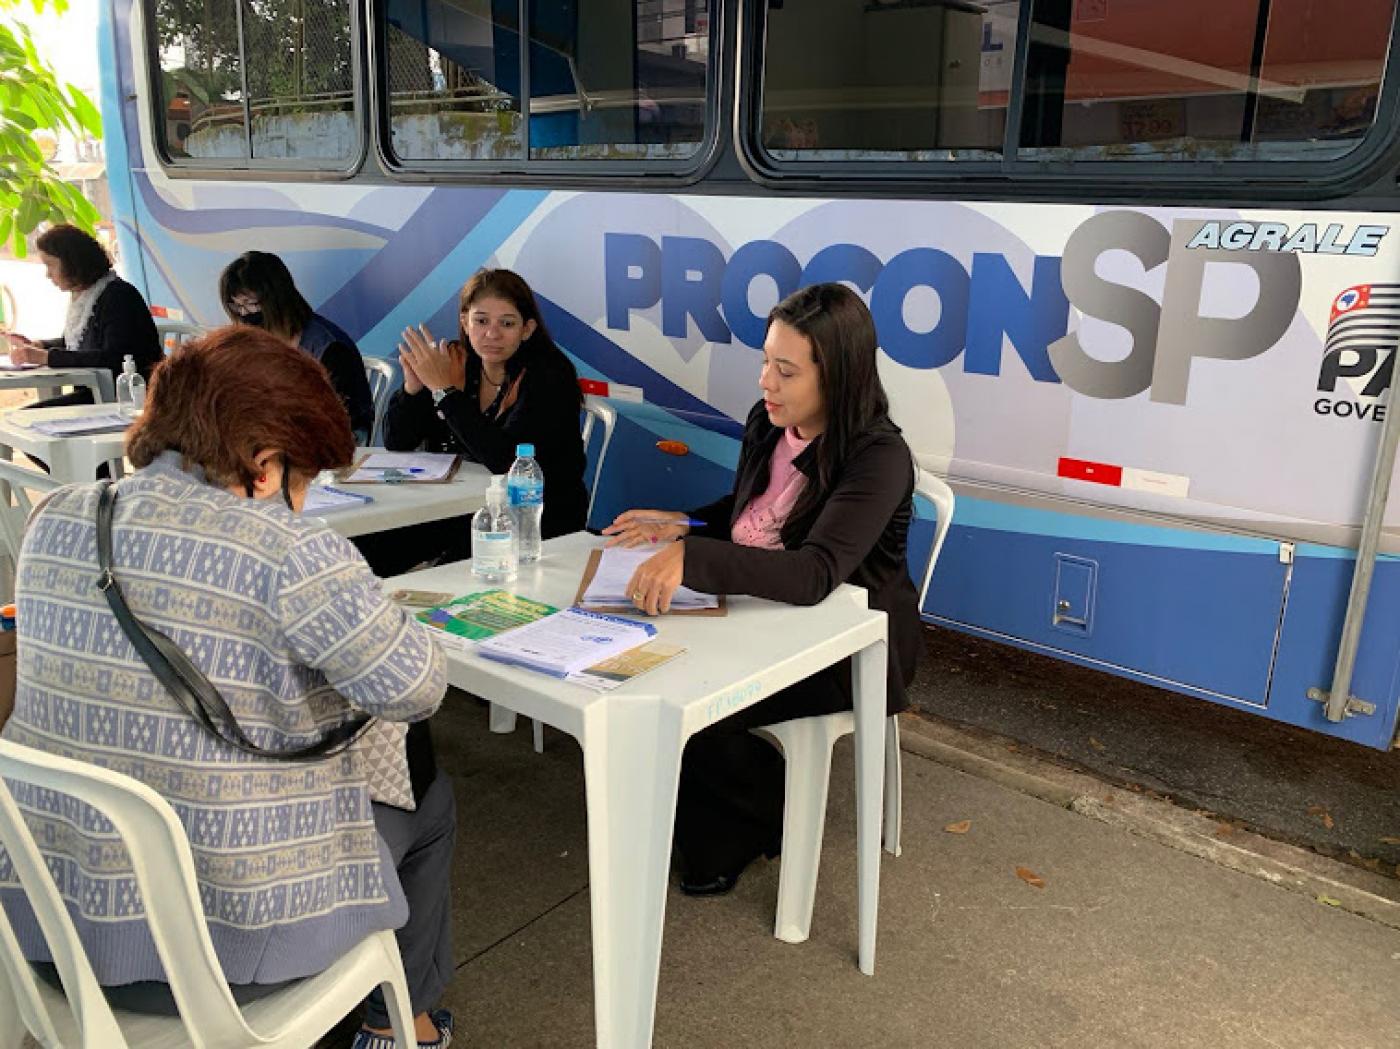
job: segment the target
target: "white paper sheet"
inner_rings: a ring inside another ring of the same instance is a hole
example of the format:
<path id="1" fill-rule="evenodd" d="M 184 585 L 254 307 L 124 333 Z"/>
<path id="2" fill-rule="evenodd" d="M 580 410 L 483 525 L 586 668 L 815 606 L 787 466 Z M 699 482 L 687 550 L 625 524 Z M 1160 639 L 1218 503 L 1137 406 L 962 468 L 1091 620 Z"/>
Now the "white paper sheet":
<path id="1" fill-rule="evenodd" d="M 585 669 L 613 656 L 646 643 L 656 634 L 656 628 L 643 623 L 574 608 L 562 611 L 481 641 L 477 650 L 485 657 L 560 677 Z"/>
<path id="2" fill-rule="evenodd" d="M 661 546 L 648 544 L 641 547 L 614 547 L 604 548 L 598 567 L 584 595 L 582 603 L 586 606 L 605 607 L 631 606 L 632 600 L 627 588 L 638 566 L 658 552 Z M 718 607 L 718 598 L 714 595 L 700 593 L 682 586 L 675 591 L 671 603 L 672 609 L 706 609 Z"/>
<path id="3" fill-rule="evenodd" d="M 376 452 L 369 455 L 346 480 L 356 482 L 395 480 L 402 481 L 441 481 L 449 475 L 456 456 L 446 453 L 402 452 Z"/>
<path id="4" fill-rule="evenodd" d="M 97 411 L 70 418 L 41 420 L 29 424 L 29 428 L 46 436 L 59 437 L 82 436 L 118 432 L 125 430 L 134 420 L 121 415 L 116 409 L 106 411 Z M 22 413 L 12 417 L 13 421 L 23 422 Z"/>
<path id="5" fill-rule="evenodd" d="M 371 496 L 348 492 L 327 485 L 313 485 L 308 489 L 302 513 L 311 516 L 318 516 L 325 513 L 364 505 L 373 501 Z"/>
<path id="6" fill-rule="evenodd" d="M 0 355 L 0 371 L 22 371 L 35 369 L 42 366 L 35 363 L 28 363 L 18 364 L 14 363 L 9 355 Z"/>

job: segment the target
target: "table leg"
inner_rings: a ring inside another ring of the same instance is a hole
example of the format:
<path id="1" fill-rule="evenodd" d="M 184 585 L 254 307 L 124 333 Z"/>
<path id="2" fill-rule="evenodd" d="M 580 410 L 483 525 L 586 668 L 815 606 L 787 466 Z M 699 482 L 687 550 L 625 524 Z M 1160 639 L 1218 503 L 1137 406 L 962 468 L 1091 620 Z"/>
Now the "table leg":
<path id="1" fill-rule="evenodd" d="M 599 1049 L 643 1049 L 651 1044 L 654 1020 L 673 827 L 684 738 L 679 713 L 660 703 L 633 698 L 599 704 L 590 710 L 582 737 L 587 801 L 596 1043 Z"/>
<path id="2" fill-rule="evenodd" d="M 883 804 L 885 736 L 888 649 L 885 640 L 868 646 L 853 656 L 853 683 L 855 718 L 858 872 L 858 965 L 863 974 L 873 975 L 876 942 Z"/>

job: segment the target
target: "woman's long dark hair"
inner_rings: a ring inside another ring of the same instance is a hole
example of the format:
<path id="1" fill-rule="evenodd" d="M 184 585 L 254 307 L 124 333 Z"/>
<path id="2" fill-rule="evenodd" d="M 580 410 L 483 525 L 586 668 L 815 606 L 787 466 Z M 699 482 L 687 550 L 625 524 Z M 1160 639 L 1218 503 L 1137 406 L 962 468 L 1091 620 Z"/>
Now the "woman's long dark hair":
<path id="1" fill-rule="evenodd" d="M 582 407 L 582 393 L 578 386 L 577 373 L 571 361 L 554 342 L 547 329 L 539 310 L 537 301 L 527 282 L 515 272 L 505 269 L 482 269 L 470 278 L 462 288 L 459 299 L 459 342 L 467 351 L 467 386 L 469 390 L 477 388 L 482 368 L 481 359 L 471 347 L 467 332 L 465 317 L 473 304 L 482 298 L 493 297 L 510 302 L 521 316 L 522 323 L 535 322 L 535 329 L 506 362 L 507 386 L 526 368 L 566 373 L 578 399 L 578 406 Z"/>
<path id="2" fill-rule="evenodd" d="M 769 314 L 768 326 L 779 321 L 809 339 L 826 413 L 825 428 L 814 444 L 817 463 L 816 483 L 806 485 L 787 519 L 791 522 L 801 521 L 825 499 L 858 437 L 876 428 L 898 431 L 889 418 L 889 402 L 877 369 L 878 339 L 872 316 L 863 301 L 846 285 L 828 282 L 800 289 L 778 303 Z"/>
<path id="3" fill-rule="evenodd" d="M 296 287 L 289 269 L 277 255 L 259 251 L 249 251 L 238 257 L 223 270 L 219 284 L 221 301 L 230 320 L 237 324 L 243 319 L 232 307 L 232 300 L 240 293 L 247 292 L 257 296 L 262 316 L 262 328 L 289 341 L 298 337 L 313 314 L 313 310 Z"/>

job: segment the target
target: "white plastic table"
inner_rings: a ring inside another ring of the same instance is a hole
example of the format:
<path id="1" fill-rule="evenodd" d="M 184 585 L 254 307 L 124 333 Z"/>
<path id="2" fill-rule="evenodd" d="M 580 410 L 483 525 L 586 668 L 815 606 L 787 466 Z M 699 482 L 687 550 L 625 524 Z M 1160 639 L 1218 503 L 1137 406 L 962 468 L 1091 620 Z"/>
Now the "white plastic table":
<path id="1" fill-rule="evenodd" d="M 396 483 L 346 484 L 335 481 L 332 486 L 344 491 L 371 496 L 372 502 L 331 511 L 318 515 L 332 529 L 345 537 L 350 538 L 473 513 L 485 505 L 485 495 L 491 476 L 489 470 L 481 464 L 462 462 L 450 481 L 443 483 Z M 371 453 L 381 449 L 360 449 Z"/>
<path id="2" fill-rule="evenodd" d="M 0 448 L 22 452 L 47 463 L 52 478 L 66 484 L 90 482 L 95 479 L 98 466 L 105 462 L 113 463 L 113 476 L 120 475 L 124 451 L 125 434 L 120 432 L 83 436 L 49 436 L 32 429 L 32 424 L 39 421 L 80 417 L 109 413 L 114 409 L 111 403 L 43 408 L 17 409 L 0 414 Z"/>
<path id="3" fill-rule="evenodd" d="M 584 754 L 589 852 L 593 964 L 597 1045 L 606 1049 L 634 1049 L 651 1045 L 671 847 L 682 751 L 690 735 L 846 657 L 853 656 L 858 827 L 858 959 L 861 972 L 873 974 L 878 900 L 886 707 L 887 614 L 869 608 L 865 591 L 845 584 L 816 607 L 795 607 L 754 598 L 732 597 L 726 617 L 667 616 L 656 619 L 658 638 L 687 648 L 678 658 L 609 692 L 599 692 L 445 647 L 449 683 L 525 716 L 540 719 L 577 738 Z M 546 541 L 542 561 L 521 571 L 511 590 L 562 608 L 572 603 L 589 552 L 602 541 L 586 533 Z M 456 595 L 486 588 L 471 578 L 467 561 L 398 576 L 385 586 L 450 592 Z"/>
<path id="4" fill-rule="evenodd" d="M 114 398 L 114 384 L 111 372 L 107 368 L 45 367 L 29 369 L 0 369 L 0 390 L 33 388 L 39 391 L 41 396 L 50 395 L 65 386 L 90 389 L 96 402 L 112 402 Z"/>

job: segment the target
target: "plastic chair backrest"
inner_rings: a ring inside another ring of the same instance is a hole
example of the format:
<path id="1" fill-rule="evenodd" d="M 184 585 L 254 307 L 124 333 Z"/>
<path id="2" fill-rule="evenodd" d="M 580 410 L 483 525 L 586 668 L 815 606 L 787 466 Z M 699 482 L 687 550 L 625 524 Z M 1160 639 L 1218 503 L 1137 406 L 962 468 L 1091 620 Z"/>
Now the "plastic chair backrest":
<path id="1" fill-rule="evenodd" d="M 205 329 L 200 325 L 190 322 L 159 318 L 155 318 L 155 323 L 162 352 L 167 355 L 180 345 L 205 334 Z"/>
<path id="2" fill-rule="evenodd" d="M 936 513 L 934 537 L 920 587 L 918 609 L 924 611 L 934 569 L 952 521 L 956 502 L 955 496 L 950 486 L 930 471 L 922 467 L 915 460 L 915 494 L 927 499 L 934 505 Z"/>
<path id="3" fill-rule="evenodd" d="M 130 856 L 152 937 L 191 1042 L 205 1047 L 244 1046 L 260 1041 L 245 1023 L 226 982 L 210 940 L 198 892 L 193 860 L 183 827 L 167 802 L 145 784 L 107 769 L 28 748 L 0 738 L 0 840 L 12 862 L 62 980 L 67 999 L 88 1047 L 126 1045 L 104 998 L 65 905 L 10 790 L 7 778 L 68 795 L 94 807 L 111 822 Z M 52 1025 L 5 915 L 0 909 L 0 953 L 27 1026 L 42 1039 Z"/>
<path id="4" fill-rule="evenodd" d="M 61 487 L 61 483 L 42 471 L 20 465 L 10 460 L 0 460 L 0 543 L 3 547 L 2 553 L 16 563 L 29 516 L 33 507 L 31 492 L 47 493 Z"/>
<path id="5" fill-rule="evenodd" d="M 374 409 L 374 420 L 369 440 L 370 446 L 380 446 L 382 442 L 382 433 L 383 421 L 392 394 L 399 381 L 398 370 L 394 363 L 385 358 L 365 358 L 365 368 Z"/>
<path id="6" fill-rule="evenodd" d="M 586 453 L 596 423 L 602 427 L 602 436 L 591 485 L 586 522 L 591 521 L 592 513 L 603 469 L 603 465 L 616 424 L 617 412 L 604 398 L 591 394 L 585 394 L 583 407 L 584 419 L 581 432 L 583 445 Z"/>

